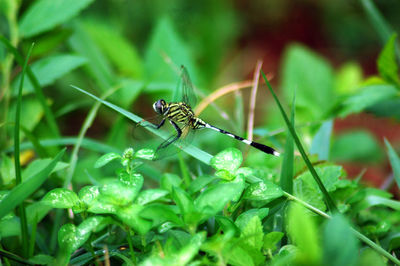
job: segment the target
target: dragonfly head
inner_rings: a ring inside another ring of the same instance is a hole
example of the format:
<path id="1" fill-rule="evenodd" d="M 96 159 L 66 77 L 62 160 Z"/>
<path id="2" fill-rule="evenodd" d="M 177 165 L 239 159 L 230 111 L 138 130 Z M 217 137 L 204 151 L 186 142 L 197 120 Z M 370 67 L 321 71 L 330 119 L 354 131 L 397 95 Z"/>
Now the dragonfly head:
<path id="1" fill-rule="evenodd" d="M 162 99 L 161 99 L 157 101 L 153 104 L 153 108 L 155 112 L 162 115 L 166 109 L 167 107 L 167 103 Z"/>

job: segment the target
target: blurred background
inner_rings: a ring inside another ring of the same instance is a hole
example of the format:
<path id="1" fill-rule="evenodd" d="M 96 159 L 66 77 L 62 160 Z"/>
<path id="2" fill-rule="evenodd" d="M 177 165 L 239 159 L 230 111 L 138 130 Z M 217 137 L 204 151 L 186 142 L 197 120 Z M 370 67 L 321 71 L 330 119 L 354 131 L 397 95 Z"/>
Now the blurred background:
<path id="1" fill-rule="evenodd" d="M 93 100 L 70 88 L 70 83 L 100 96 L 112 87 L 121 88 L 107 100 L 143 117 L 153 116 L 152 103 L 162 97 L 168 100 L 177 83 L 178 75 L 175 69 L 182 64 L 187 66 L 200 98 L 228 84 L 252 79 L 257 61 L 261 59 L 263 71 L 272 77 L 271 82 L 289 111 L 296 90 L 296 125 L 305 145 L 311 148 L 314 137 L 323 125 L 334 128 L 328 156 L 321 158 L 336 161 L 344 166 L 351 178 L 363 173 L 363 180 L 377 186 L 387 186 L 393 179 L 384 146 L 384 138 L 388 139 L 395 148 L 400 146 L 400 110 L 398 97 L 391 96 L 366 104 L 351 99 L 371 78 L 378 75 L 377 59 L 387 40 L 388 35 L 380 31 L 369 10 L 370 1 L 348 0 L 326 1 L 305 0 L 199 1 L 169 0 L 147 1 L 110 0 L 106 1 L 88 1 L 77 16 L 54 28 L 37 32 L 30 31 L 27 17 L 33 1 L 22 1 L 18 14 L 20 19 L 18 45 L 24 52 L 35 42 L 31 60 L 32 65 L 46 81 L 42 82 L 45 95 L 49 98 L 63 136 L 77 136 Z M 145 146 L 146 132 L 137 133 L 132 124 L 104 106 L 86 135 L 90 138 L 100 140 L 120 149 Z M 221 109 L 208 108 L 201 115 L 204 120 L 240 135 L 245 136 L 250 87 L 222 97 L 215 102 Z M 255 139 L 283 150 L 285 139 L 285 127 L 277 108 L 266 87 L 260 85 L 257 98 L 255 120 Z M 43 113 L 33 99 L 28 99 L 33 86 L 28 83 L 24 89 L 26 104 L 25 125 L 44 138 L 52 138 L 51 134 L 41 123 Z M 243 146 L 215 133 L 201 132 L 197 144 L 212 155 L 224 148 L 236 145 L 244 150 Z M 392 0 L 374 2 L 389 26 L 398 31 L 400 24 L 400 2 Z M 6 37 L 12 35 L 3 15 L 0 21 L 0 29 Z M 11 73 L 14 96 L 20 70 L 17 66 Z M 62 75 L 52 76 L 55 66 L 66 71 Z M 224 109 L 229 115 L 229 119 L 214 115 Z M 1 148 L 8 148 L 10 143 L 3 139 Z M 83 157 L 78 167 L 88 167 L 83 162 L 87 157 Z M 342 106 L 350 100 L 354 104 Z M 97 155 L 88 160 L 92 164 Z"/>

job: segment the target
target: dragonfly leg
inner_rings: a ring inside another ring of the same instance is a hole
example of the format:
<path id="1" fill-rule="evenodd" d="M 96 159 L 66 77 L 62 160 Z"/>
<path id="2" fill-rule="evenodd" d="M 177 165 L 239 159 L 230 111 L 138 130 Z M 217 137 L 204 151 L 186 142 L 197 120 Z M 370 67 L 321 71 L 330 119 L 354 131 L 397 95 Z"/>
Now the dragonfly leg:
<path id="1" fill-rule="evenodd" d="M 171 124 L 175 129 L 177 134 L 171 139 L 171 138 L 168 139 L 161 144 L 158 148 L 158 149 L 162 149 L 166 147 L 174 142 L 180 138 L 182 134 L 182 131 L 176 123 L 170 120 L 169 121 Z"/>

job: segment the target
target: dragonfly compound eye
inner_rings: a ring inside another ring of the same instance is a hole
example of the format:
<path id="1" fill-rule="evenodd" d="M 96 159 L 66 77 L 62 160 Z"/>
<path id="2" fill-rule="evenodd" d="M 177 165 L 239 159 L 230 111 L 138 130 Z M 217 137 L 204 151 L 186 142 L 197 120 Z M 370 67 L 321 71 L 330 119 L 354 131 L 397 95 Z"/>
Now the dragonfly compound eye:
<path id="1" fill-rule="evenodd" d="M 158 113 L 159 114 L 163 114 L 164 109 L 166 102 L 162 99 L 161 99 L 157 101 L 153 104 L 153 107 L 154 111 Z"/>

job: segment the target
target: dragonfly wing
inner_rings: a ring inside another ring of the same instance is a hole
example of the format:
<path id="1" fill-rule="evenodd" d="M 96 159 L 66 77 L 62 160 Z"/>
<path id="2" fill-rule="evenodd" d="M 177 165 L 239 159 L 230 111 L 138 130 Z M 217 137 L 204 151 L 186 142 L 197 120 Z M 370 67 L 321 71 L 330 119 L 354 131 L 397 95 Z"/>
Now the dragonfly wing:
<path id="1" fill-rule="evenodd" d="M 182 133 L 180 137 L 178 137 L 178 133 L 176 132 L 168 137 L 168 138 L 159 145 L 155 153 L 155 160 L 159 160 L 168 157 L 172 156 L 179 152 L 185 147 L 186 147 L 192 138 L 193 133 L 193 129 L 192 131 L 189 126 L 186 126 L 181 129 Z"/>
<path id="2" fill-rule="evenodd" d="M 182 65 L 181 68 L 181 74 L 179 82 L 174 94 L 173 101 L 176 102 L 183 102 L 187 104 L 191 107 L 193 107 L 196 105 L 197 99 L 195 94 L 193 85 L 190 78 L 189 74 L 186 68 Z"/>

